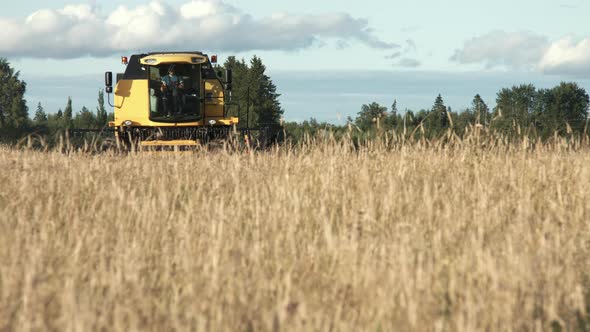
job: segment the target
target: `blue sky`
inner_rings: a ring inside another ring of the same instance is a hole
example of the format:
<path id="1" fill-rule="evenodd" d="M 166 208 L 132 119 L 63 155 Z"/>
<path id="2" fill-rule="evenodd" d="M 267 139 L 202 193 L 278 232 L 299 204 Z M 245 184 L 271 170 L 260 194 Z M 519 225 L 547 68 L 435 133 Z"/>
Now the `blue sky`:
<path id="1" fill-rule="evenodd" d="M 56 111 L 70 94 L 76 105 L 94 107 L 104 70 L 121 71 L 119 56 L 139 52 L 166 49 L 194 49 L 219 54 L 222 61 L 228 54 L 248 58 L 254 54 L 261 56 L 278 87 L 288 120 L 299 120 L 311 117 L 334 122 L 356 113 L 362 104 L 374 100 L 389 105 L 395 97 L 401 108 L 428 108 L 439 92 L 454 109 L 468 107 L 474 94 L 479 93 L 493 106 L 495 91 L 512 84 L 533 83 L 541 87 L 549 87 L 563 80 L 575 81 L 589 90 L 590 66 L 590 26 L 586 23 L 590 0 L 539 1 L 525 0 L 517 1 L 431 0 L 397 1 L 373 0 L 350 2 L 327 0 L 270 1 L 194 0 L 155 1 L 146 0 L 106 1 L 47 0 L 43 2 L 22 0 L 3 7 L 0 13 L 0 29 L 5 35 L 0 41 L 0 56 L 8 58 L 28 83 L 27 99 L 31 108 L 39 101 L 50 111 Z"/>

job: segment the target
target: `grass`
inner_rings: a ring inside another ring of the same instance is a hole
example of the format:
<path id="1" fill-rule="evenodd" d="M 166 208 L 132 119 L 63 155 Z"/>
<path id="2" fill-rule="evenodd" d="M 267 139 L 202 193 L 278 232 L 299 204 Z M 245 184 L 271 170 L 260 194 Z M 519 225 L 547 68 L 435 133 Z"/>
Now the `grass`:
<path id="1" fill-rule="evenodd" d="M 590 293 L 590 149 L 584 146 L 573 148 L 565 142 L 531 148 L 532 144 L 489 144 L 484 148 L 468 140 L 446 145 L 429 142 L 370 144 L 354 149 L 346 142 L 309 142 L 296 147 L 280 147 L 269 151 L 237 152 L 215 151 L 186 154 L 43 152 L 28 149 L 0 148 L 0 330 L 81 330 L 127 331 L 131 330 L 268 331 L 392 331 L 589 330 Z"/>

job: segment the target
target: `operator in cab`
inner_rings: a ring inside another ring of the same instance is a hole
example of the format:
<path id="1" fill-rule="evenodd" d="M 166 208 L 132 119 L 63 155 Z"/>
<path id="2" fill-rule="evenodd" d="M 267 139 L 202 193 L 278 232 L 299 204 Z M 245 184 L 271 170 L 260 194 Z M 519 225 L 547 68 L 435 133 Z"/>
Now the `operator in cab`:
<path id="1" fill-rule="evenodd" d="M 161 89 L 163 101 L 164 111 L 168 116 L 175 114 L 181 113 L 182 107 L 182 98 L 181 94 L 184 87 L 182 80 L 175 74 L 175 70 L 174 65 L 171 65 L 168 71 L 168 75 L 162 77 L 162 84 Z"/>

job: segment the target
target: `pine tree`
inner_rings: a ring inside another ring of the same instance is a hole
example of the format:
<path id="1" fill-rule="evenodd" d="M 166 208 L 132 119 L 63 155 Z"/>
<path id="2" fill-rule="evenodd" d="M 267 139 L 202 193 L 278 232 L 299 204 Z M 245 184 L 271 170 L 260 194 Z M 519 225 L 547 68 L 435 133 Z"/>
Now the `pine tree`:
<path id="1" fill-rule="evenodd" d="M 104 91 L 101 89 L 98 94 L 98 104 L 96 116 L 96 125 L 101 128 L 107 125 L 108 121 L 108 115 L 105 107 L 104 100 Z"/>
<path id="2" fill-rule="evenodd" d="M 391 106 L 391 113 L 386 118 L 386 125 L 391 128 L 392 128 L 396 127 L 399 123 L 400 118 L 399 118 L 398 114 L 397 101 L 395 98 Z"/>
<path id="3" fill-rule="evenodd" d="M 266 75 L 266 67 L 260 58 L 255 56 L 250 60 L 249 78 L 249 82 L 252 106 L 254 106 L 255 122 L 258 126 L 265 126 L 278 124 L 283 113 L 279 100 L 280 94 L 276 93 L 277 88 L 268 75 Z"/>
<path id="4" fill-rule="evenodd" d="M 447 107 L 444 104 L 444 102 L 440 93 L 435 100 L 434 104 L 430 112 L 427 116 L 424 121 L 426 129 L 431 136 L 440 134 L 443 130 L 449 126 L 448 113 Z"/>
<path id="5" fill-rule="evenodd" d="M 68 101 L 63 113 L 62 123 L 63 129 L 71 129 L 73 126 L 73 114 L 72 101 L 71 97 L 68 97 Z"/>
<path id="6" fill-rule="evenodd" d="M 481 124 L 485 126 L 489 125 L 490 116 L 488 107 L 479 94 L 476 94 L 472 102 L 472 111 L 475 116 L 475 124 Z"/>
<path id="7" fill-rule="evenodd" d="M 278 124 L 284 111 L 283 110 L 278 99 L 281 95 L 277 93 L 277 87 L 266 73 L 266 67 L 260 58 L 256 56 L 252 58 L 249 66 L 243 59 L 238 61 L 234 56 L 228 58 L 224 64 L 225 69 L 231 69 L 233 73 L 233 82 L 232 99 L 233 103 L 237 103 L 240 106 L 231 108 L 227 113 L 232 116 L 240 116 L 240 126 L 265 126 Z"/>
<path id="8" fill-rule="evenodd" d="M 35 113 L 34 119 L 35 125 L 40 126 L 45 126 L 47 125 L 48 117 L 43 108 L 40 102 L 39 102 L 37 106 L 37 109 Z"/>
<path id="9" fill-rule="evenodd" d="M 0 57 L 0 128 L 6 129 L 13 134 L 17 135 L 25 129 L 28 124 L 28 110 L 24 96 L 26 89 L 26 83 L 19 79 L 20 72 L 15 72 L 6 59 Z"/>

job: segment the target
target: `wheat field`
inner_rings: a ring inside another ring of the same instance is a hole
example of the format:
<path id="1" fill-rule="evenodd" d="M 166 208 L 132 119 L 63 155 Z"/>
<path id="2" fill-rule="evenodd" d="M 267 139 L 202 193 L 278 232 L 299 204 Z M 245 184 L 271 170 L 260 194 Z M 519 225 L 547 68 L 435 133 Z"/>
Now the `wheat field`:
<path id="1" fill-rule="evenodd" d="M 48 152 L 2 147 L 0 152 L 0 331 L 493 331 L 590 330 L 590 148 L 498 146 L 482 148 L 467 144 L 443 147 L 417 143 L 386 147 L 376 144 L 354 149 L 347 143 L 321 142 L 297 147 L 279 147 L 266 151 L 229 152 L 223 149 L 185 154 Z"/>

